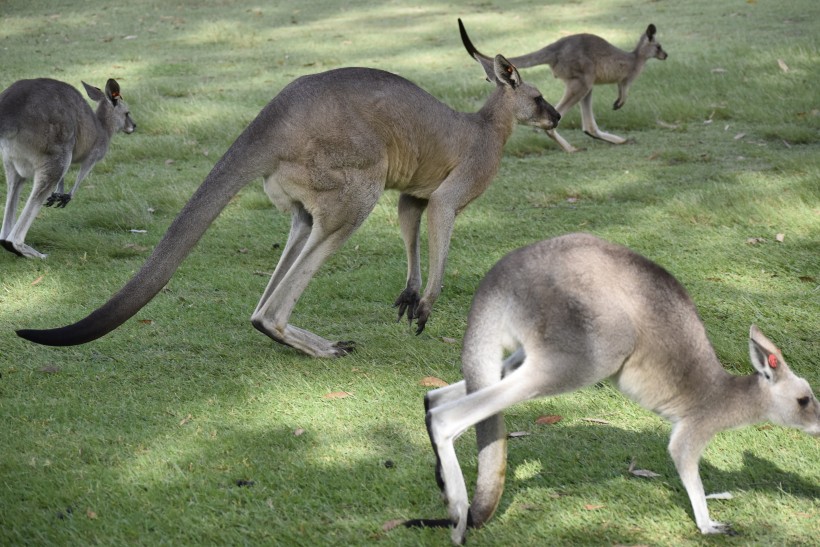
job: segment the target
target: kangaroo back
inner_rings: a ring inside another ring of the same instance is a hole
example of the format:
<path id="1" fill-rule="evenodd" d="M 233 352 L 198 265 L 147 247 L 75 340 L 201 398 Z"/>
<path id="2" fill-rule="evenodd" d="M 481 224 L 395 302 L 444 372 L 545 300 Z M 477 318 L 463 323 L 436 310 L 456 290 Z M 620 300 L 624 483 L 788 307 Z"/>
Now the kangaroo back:
<path id="1" fill-rule="evenodd" d="M 93 131 L 79 130 L 89 125 L 93 128 L 95 121 L 94 112 L 76 89 L 69 84 L 51 79 L 43 78 L 17 81 L 0 94 L 0 139 L 17 139 L 15 148 L 29 150 L 32 155 L 48 154 L 49 146 L 55 145 L 73 147 L 78 136 L 82 133 L 89 133 L 93 135 Z"/>

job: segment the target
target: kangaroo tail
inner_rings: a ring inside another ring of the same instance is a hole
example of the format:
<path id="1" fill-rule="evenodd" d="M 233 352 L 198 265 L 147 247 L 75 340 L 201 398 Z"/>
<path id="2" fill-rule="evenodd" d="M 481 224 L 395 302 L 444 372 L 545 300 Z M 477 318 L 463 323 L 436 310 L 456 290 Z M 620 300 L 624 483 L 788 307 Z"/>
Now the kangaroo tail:
<path id="1" fill-rule="evenodd" d="M 248 154 L 242 152 L 251 146 L 247 129 L 234 143 L 218 162 L 191 198 L 177 216 L 138 273 L 118 292 L 99 308 L 80 321 L 64 327 L 42 330 L 23 329 L 15 331 L 20 337 L 39 344 L 54 346 L 63 346 L 83 344 L 101 337 L 115 329 L 139 311 L 164 287 L 212 222 L 241 188 L 262 173 L 249 173 L 242 169 L 245 163 L 240 160 Z"/>
<path id="2" fill-rule="evenodd" d="M 541 49 L 521 56 L 508 58 L 508 61 L 518 68 L 526 68 L 544 64 L 552 66 L 557 62 L 557 57 L 554 45 L 553 43 Z"/>
<path id="3" fill-rule="evenodd" d="M 476 486 L 469 512 L 468 526 L 479 528 L 491 518 L 496 511 L 502 495 L 505 481 L 507 444 L 506 433 L 502 414 L 497 414 L 475 425 L 478 449 L 478 473 Z"/>

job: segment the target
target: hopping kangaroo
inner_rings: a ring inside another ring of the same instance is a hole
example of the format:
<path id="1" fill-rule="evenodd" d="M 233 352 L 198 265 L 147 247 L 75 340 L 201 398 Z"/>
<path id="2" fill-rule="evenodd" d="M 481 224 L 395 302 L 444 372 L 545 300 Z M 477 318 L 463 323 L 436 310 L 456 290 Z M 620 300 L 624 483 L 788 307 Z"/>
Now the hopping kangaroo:
<path id="1" fill-rule="evenodd" d="M 362 68 L 344 68 L 299 78 L 284 88 L 257 116 L 221 158 L 173 222 L 141 270 L 104 305 L 79 322 L 63 328 L 42 331 L 22 330 L 17 334 L 34 342 L 52 345 L 71 345 L 91 341 L 113 330 L 143 307 L 166 283 L 197 241 L 233 196 L 250 181 L 263 177 L 268 196 L 280 210 L 291 212 L 291 229 L 282 256 L 251 318 L 254 327 L 276 341 L 316 357 L 339 357 L 352 350 L 352 342 L 334 342 L 287 323 L 295 304 L 317 270 L 365 220 L 386 188 L 401 191 L 398 206 L 400 230 L 405 244 L 408 265 L 406 287 L 395 302 L 400 320 L 404 313 L 422 331 L 441 288 L 447 254 L 456 215 L 487 188 L 499 167 L 504 143 L 512 133 L 516 121 L 548 129 L 555 128 L 560 116 L 536 88 L 523 82 L 514 67 L 500 55 L 484 68 L 497 87 L 478 113 L 458 113 L 404 78 L 384 71 Z M 419 258 L 420 219 L 426 208 L 428 220 L 430 266 L 425 293 L 420 299 L 421 274 Z"/>
<path id="2" fill-rule="evenodd" d="M 655 39 L 656 27 L 651 23 L 639 40 L 634 50 L 630 52 L 619 49 L 602 38 L 591 34 L 578 34 L 565 37 L 537 51 L 508 60 L 519 69 L 544 64 L 551 66 L 554 77 L 562 80 L 565 84 L 564 95 L 555 108 L 562 116 L 580 101 L 583 131 L 588 135 L 614 144 L 622 144 L 628 141 L 622 137 L 601 131 L 595 121 L 592 108 L 592 90 L 594 85 L 618 83 L 618 97 L 613 106 L 616 111 L 625 104 L 629 88 L 641 72 L 649 59 L 665 60 L 668 55 Z M 472 44 L 460 19 L 459 26 L 463 44 L 472 57 L 483 56 Z M 574 152 L 578 150 L 552 129 L 546 133 L 567 152 Z"/>
<path id="3" fill-rule="evenodd" d="M 98 104 L 96 114 L 77 90 L 69 84 L 51 79 L 19 80 L 0 94 L 0 149 L 2 153 L 7 185 L 7 192 L 0 241 L 5 249 L 24 257 L 43 259 L 47 256 L 24 243 L 26 235 L 43 204 L 50 206 L 65 207 L 95 164 L 105 156 L 112 136 L 120 131 L 130 134 L 136 129 L 127 105 L 120 95 L 120 88 L 115 80 L 109 79 L 104 92 L 83 82 L 87 95 Z M 15 223 L 16 210 L 25 179 L 33 179 L 32 191 L 19 217 Z M 80 163 L 78 175 L 70 192 L 64 194 L 64 180 L 71 163 Z"/>
<path id="4" fill-rule="evenodd" d="M 695 520 L 702 534 L 731 533 L 731 528 L 711 519 L 698 469 L 700 455 L 712 437 L 722 430 L 767 420 L 820 436 L 820 405 L 808 383 L 791 372 L 778 348 L 753 325 L 750 331 L 750 356 L 757 373 L 747 376 L 732 376 L 720 365 L 692 301 L 677 280 L 658 265 L 624 247 L 584 234 L 569 234 L 519 249 L 500 259 L 479 285 L 470 311 L 462 351 L 463 381 L 429 392 L 425 398 L 427 428 L 437 459 L 436 478 L 448 505 L 454 543 L 464 542 L 467 525 L 479 527 L 494 514 L 503 490 L 506 462 L 506 439 L 502 411 L 517 402 L 569 392 L 608 378 L 625 394 L 673 423 L 669 451 L 692 505 Z M 478 477 L 473 502 L 469 506 L 466 486 L 453 445 L 455 438 L 476 424 L 478 451 Z"/>

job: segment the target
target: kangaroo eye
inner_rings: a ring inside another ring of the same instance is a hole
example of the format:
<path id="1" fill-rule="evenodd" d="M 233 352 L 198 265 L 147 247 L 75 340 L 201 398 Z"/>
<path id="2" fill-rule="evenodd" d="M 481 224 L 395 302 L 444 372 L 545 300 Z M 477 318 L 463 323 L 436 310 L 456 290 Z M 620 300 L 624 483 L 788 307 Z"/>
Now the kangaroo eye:
<path id="1" fill-rule="evenodd" d="M 810 398 L 807 396 L 797 399 L 797 401 L 800 407 L 805 407 L 808 405 Z"/>

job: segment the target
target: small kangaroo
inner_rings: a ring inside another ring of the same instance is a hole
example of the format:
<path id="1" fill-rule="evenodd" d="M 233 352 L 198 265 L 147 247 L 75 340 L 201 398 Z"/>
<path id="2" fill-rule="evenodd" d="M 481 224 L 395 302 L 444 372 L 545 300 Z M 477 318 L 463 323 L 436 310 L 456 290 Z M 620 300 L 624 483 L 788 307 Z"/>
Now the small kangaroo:
<path id="1" fill-rule="evenodd" d="M 562 80 L 565 84 L 565 93 L 555 108 L 562 116 L 580 101 L 583 131 L 589 136 L 615 144 L 622 144 L 628 141 L 619 136 L 601 131 L 595 122 L 592 106 L 592 90 L 594 85 L 618 83 L 618 97 L 613 106 L 616 111 L 625 105 L 629 88 L 639 75 L 650 58 L 665 60 L 668 56 L 655 38 L 657 30 L 654 24 L 649 24 L 633 51 L 629 52 L 620 49 L 598 36 L 590 34 L 578 34 L 565 37 L 537 51 L 508 60 L 519 69 L 544 64 L 551 66 L 554 77 Z M 459 25 L 462 41 L 470 56 L 484 56 L 473 46 L 460 19 Z M 567 152 L 578 151 L 554 129 L 546 133 Z"/>
<path id="2" fill-rule="evenodd" d="M 127 105 L 121 96 L 119 84 L 110 78 L 104 91 L 82 82 L 90 99 L 98 103 L 96 114 L 77 90 L 69 84 L 57 80 L 41 78 L 17 81 L 0 94 L 0 144 L 8 187 L 2 227 L 0 231 L 0 242 L 4 248 L 22 257 L 43 259 L 47 256 L 24 243 L 27 232 L 43 204 L 47 206 L 65 207 L 95 164 L 106 155 L 112 135 L 120 131 L 130 135 L 136 128 Z M 16 210 L 25 179 L 33 179 L 32 191 L 19 217 L 15 223 Z M 74 185 L 69 193 L 64 193 L 64 180 L 71 163 L 81 163 Z"/>
<path id="3" fill-rule="evenodd" d="M 517 70 L 500 54 L 490 63 L 481 65 L 497 86 L 478 113 L 457 113 L 408 80 L 388 72 L 364 68 L 344 68 L 298 78 L 283 89 L 248 126 L 218 162 L 172 224 L 140 271 L 108 302 L 78 323 L 58 329 L 16 331 L 25 339 L 48 345 L 72 345 L 88 342 L 106 334 L 132 316 L 159 292 L 220 211 L 241 188 L 251 181 L 263 177 L 267 194 L 279 210 L 291 212 L 291 230 L 280 260 L 250 320 L 254 327 L 274 340 L 315 357 L 340 357 L 353 349 L 353 342 L 333 342 L 287 323 L 296 302 L 318 269 L 365 220 L 386 188 L 399 190 L 398 217 L 408 263 L 406 287 L 395 302 L 399 319 L 406 313 L 422 332 L 441 287 L 455 216 L 487 188 L 499 168 L 503 147 L 517 121 L 546 129 L 554 128 L 561 117 L 536 88 L 522 81 Z M 425 294 L 420 299 L 421 274 L 419 256 L 420 220 L 427 209 L 430 264 Z"/>
<path id="4" fill-rule="evenodd" d="M 479 527 L 493 516 L 503 491 L 506 462 L 506 438 L 502 411 L 518 402 L 573 391 L 609 378 L 625 394 L 673 423 L 669 451 L 692 505 L 695 521 L 702 534 L 732 533 L 731 527 L 711 520 L 697 464 L 709 440 L 722 430 L 768 420 L 781 425 L 794 427 L 814 436 L 820 435 L 820 404 L 806 381 L 790 371 L 779 349 L 753 325 L 750 330 L 750 356 L 757 373 L 747 376 L 732 376 L 719 363 L 692 300 L 676 279 L 661 267 L 629 249 L 586 234 L 569 234 L 515 250 L 500 260 L 479 284 L 469 313 L 462 353 L 463 381 L 428 392 L 425 398 L 427 428 L 437 460 L 436 479 L 448 504 L 453 543 L 463 543 L 467 526 Z M 478 448 L 478 479 L 471 506 L 453 443 L 455 439 L 475 424 Z M 437 525 L 441 521 L 414 521 L 405 525 Z M 513 351 L 505 360 L 504 351 Z"/>

